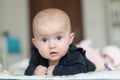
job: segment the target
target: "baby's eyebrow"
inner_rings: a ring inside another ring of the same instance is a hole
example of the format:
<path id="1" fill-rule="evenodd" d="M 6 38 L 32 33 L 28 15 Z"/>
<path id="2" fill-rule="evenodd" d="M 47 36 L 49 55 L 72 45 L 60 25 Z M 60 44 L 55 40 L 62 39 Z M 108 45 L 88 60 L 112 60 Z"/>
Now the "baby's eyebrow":
<path id="1" fill-rule="evenodd" d="M 39 33 L 38 35 L 39 37 L 42 36 L 48 36 L 44 33 Z"/>
<path id="2" fill-rule="evenodd" d="M 57 32 L 56 34 L 63 34 L 62 30 L 61 32 Z"/>
<path id="3" fill-rule="evenodd" d="M 48 37 L 48 35 L 46 34 L 40 34 L 35 37 L 37 38 L 44 37 Z M 61 31 L 59 32 L 57 32 L 53 34 L 54 36 L 59 35 L 63 35 L 65 33 Z"/>
<path id="4" fill-rule="evenodd" d="M 36 36 L 37 39 L 45 36 L 46 35 L 41 34 Z"/>

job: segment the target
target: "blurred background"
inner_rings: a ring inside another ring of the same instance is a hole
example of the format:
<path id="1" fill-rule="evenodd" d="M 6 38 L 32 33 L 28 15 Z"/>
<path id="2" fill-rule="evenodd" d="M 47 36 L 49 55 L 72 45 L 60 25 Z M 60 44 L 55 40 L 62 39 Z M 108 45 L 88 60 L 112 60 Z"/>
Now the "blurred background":
<path id="1" fill-rule="evenodd" d="M 93 42 L 93 46 L 96 48 L 101 48 L 107 45 L 113 45 L 120 46 L 120 0 L 0 0 L 0 62 L 4 67 L 2 68 L 7 69 L 8 69 L 10 64 L 13 63 L 23 60 L 30 57 L 31 53 L 30 49 L 33 44 L 31 43 L 31 39 L 33 35 L 32 32 L 32 20 L 36 13 L 43 9 L 48 8 L 58 8 L 64 10 L 70 17 L 72 25 L 72 28 L 75 33 L 76 36 L 74 42 L 76 44 L 83 40 L 87 39 L 91 39 Z"/>

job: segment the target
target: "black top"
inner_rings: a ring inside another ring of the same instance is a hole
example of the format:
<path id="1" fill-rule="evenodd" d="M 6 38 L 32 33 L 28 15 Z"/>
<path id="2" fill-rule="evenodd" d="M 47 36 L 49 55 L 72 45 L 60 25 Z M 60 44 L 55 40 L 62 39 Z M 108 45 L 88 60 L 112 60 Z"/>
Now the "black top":
<path id="1" fill-rule="evenodd" d="M 53 71 L 53 75 L 71 75 L 81 73 L 85 73 L 90 71 L 94 71 L 95 69 L 95 65 L 88 60 L 85 55 L 85 51 L 81 48 L 76 48 L 76 46 L 75 46 L 72 44 L 71 44 L 67 53 L 60 61 L 56 66 Z M 33 73 L 35 69 L 38 65 L 42 65 L 48 67 L 48 60 L 45 59 L 41 56 L 36 48 L 34 48 L 32 49 L 33 53 L 33 54 L 30 60 L 29 65 L 25 71 L 25 75 L 33 75 Z"/>

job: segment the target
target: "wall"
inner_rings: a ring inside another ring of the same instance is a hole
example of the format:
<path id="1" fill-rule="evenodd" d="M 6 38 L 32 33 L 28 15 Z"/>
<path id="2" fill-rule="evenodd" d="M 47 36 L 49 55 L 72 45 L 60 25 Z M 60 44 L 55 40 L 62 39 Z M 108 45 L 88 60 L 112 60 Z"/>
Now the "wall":
<path id="1" fill-rule="evenodd" d="M 106 12 L 107 16 L 106 14 L 107 18 L 107 22 L 108 36 L 108 43 L 111 44 L 115 45 L 120 46 L 120 35 L 119 37 L 120 31 L 120 0 L 106 0 Z"/>
<path id="2" fill-rule="evenodd" d="M 83 0 L 83 9 L 84 25 L 84 30 L 85 38 L 88 39 L 92 39 L 93 41 L 93 46 L 99 48 L 100 48 L 106 45 L 107 43 L 107 36 L 106 23 L 105 8 L 105 4 L 104 0 Z"/>

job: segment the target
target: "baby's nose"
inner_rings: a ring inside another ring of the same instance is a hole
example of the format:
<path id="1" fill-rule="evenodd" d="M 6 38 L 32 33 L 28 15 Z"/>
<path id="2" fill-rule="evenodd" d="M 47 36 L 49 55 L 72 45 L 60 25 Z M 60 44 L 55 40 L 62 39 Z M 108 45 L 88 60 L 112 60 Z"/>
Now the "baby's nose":
<path id="1" fill-rule="evenodd" d="M 50 49 L 52 49 L 56 47 L 55 42 L 54 41 L 50 41 L 49 46 Z"/>

